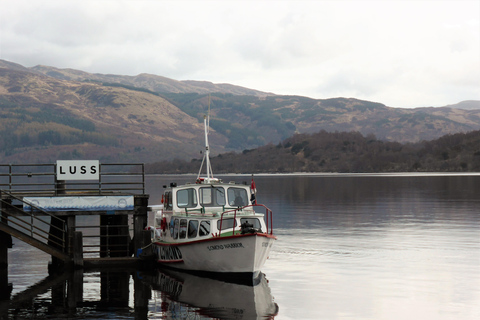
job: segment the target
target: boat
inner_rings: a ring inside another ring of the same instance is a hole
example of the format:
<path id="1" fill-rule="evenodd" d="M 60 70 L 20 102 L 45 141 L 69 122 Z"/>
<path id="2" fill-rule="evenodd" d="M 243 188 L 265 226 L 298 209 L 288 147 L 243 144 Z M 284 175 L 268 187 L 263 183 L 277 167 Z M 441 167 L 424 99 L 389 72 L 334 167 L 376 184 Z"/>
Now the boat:
<path id="1" fill-rule="evenodd" d="M 166 186 L 162 196 L 162 204 L 149 207 L 154 215 L 154 226 L 150 227 L 154 259 L 160 266 L 202 274 L 214 274 L 237 279 L 255 279 L 260 273 L 262 267 L 266 261 L 276 237 L 273 233 L 273 212 L 263 204 L 257 203 L 255 182 L 252 175 L 251 183 L 224 182 L 220 179 L 214 177 L 209 157 L 210 150 L 208 140 L 209 122 L 206 115 L 204 119 L 205 135 L 205 152 L 196 181 L 179 186 L 173 182 Z M 203 178 L 201 174 L 204 163 L 206 168 L 206 174 Z"/>

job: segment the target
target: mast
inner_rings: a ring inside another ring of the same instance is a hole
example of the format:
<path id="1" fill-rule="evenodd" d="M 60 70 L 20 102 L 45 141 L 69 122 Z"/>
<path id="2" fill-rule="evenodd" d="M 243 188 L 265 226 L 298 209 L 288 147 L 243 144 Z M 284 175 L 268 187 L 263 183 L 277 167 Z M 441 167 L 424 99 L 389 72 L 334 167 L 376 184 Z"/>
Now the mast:
<path id="1" fill-rule="evenodd" d="M 210 94 L 209 96 L 208 113 L 204 117 L 204 124 L 205 146 L 205 151 L 204 155 L 197 178 L 197 181 L 200 177 L 200 176 L 204 162 L 206 165 L 206 179 L 205 177 L 206 182 L 210 182 L 213 178 L 213 173 L 209 157 L 210 150 L 209 149 L 208 135 L 209 131 L 209 125 L 210 103 Z"/>
<path id="2" fill-rule="evenodd" d="M 205 136 L 205 154 L 204 156 L 206 160 L 206 165 L 207 179 L 209 179 L 213 178 L 213 170 L 212 172 L 209 156 L 209 152 L 210 154 L 209 147 L 208 137 L 209 121 L 209 116 L 204 116 Z"/>

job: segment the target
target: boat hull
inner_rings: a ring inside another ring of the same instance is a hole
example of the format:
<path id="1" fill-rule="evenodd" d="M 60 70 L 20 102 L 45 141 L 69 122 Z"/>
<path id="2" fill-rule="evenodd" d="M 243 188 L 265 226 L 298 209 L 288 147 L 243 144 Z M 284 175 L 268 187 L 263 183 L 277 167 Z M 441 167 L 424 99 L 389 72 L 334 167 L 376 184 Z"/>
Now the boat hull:
<path id="1" fill-rule="evenodd" d="M 238 276 L 242 274 L 246 276 L 255 277 L 258 275 L 268 256 L 273 243 L 276 239 L 274 236 L 262 233 L 249 234 L 210 238 L 205 240 L 177 243 L 154 242 L 154 249 L 157 260 L 159 264 L 172 268 L 201 273 L 220 273 L 225 275 L 230 274 Z"/>

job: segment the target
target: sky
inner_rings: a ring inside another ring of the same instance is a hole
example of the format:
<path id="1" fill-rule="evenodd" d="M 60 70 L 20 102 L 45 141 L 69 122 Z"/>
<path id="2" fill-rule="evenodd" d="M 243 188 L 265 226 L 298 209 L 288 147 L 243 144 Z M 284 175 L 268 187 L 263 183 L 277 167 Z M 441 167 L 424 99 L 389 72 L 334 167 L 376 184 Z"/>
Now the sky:
<path id="1" fill-rule="evenodd" d="M 225 1 L 91 0 L 0 0 L 0 58 L 29 67 L 40 65 L 77 69 L 93 73 L 136 75 L 143 73 L 155 74 L 177 80 L 197 80 L 231 84 L 277 94 L 297 95 L 320 99 L 339 97 L 354 98 L 382 103 L 391 107 L 412 107 L 444 106 L 466 100 L 480 100 L 480 0 L 428 0 L 385 0 L 367 1 L 359 0 L 315 1 L 231 0 Z"/>

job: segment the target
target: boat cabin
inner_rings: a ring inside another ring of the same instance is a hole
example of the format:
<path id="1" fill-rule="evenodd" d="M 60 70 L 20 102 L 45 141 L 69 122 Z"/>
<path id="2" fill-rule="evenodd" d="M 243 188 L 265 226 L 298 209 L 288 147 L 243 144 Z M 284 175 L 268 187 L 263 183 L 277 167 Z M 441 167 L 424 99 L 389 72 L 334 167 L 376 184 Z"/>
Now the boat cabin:
<path id="1" fill-rule="evenodd" d="M 222 212 L 229 208 L 241 208 L 250 205 L 250 187 L 246 184 L 238 184 L 234 182 L 227 183 L 223 183 L 218 179 L 203 180 L 201 177 L 196 184 L 189 184 L 178 187 L 173 183 L 165 190 L 163 198 L 164 210 L 176 213 L 191 213 L 195 212 L 204 213 L 215 213 Z"/>
<path id="2" fill-rule="evenodd" d="M 181 186 L 171 183 L 169 187 L 166 187 L 162 198 L 163 207 L 155 209 L 155 240 L 184 241 L 200 240 L 204 238 L 237 234 L 241 234 L 257 232 L 265 232 L 266 228 L 263 213 L 255 212 L 251 202 L 255 202 L 254 196 L 251 192 L 250 185 L 245 183 L 239 184 L 234 182 L 224 183 L 220 180 L 215 178 L 206 179 L 200 178 L 196 183 L 186 184 Z"/>

